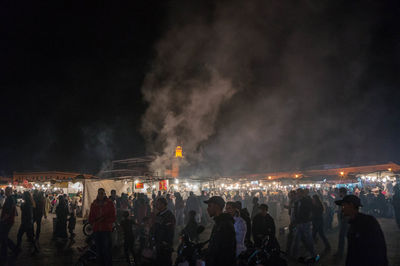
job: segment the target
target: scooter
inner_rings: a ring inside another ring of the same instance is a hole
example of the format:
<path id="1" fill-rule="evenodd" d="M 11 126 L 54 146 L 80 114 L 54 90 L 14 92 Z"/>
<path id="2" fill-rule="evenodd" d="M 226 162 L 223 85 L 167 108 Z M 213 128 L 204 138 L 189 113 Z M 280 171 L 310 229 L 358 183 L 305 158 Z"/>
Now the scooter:
<path id="1" fill-rule="evenodd" d="M 175 262 L 175 266 L 194 266 L 202 264 L 203 250 L 204 247 L 209 241 L 199 243 L 195 243 L 183 229 L 180 236 L 180 244 L 177 250 L 177 257 Z M 197 235 L 201 234 L 205 229 L 202 225 L 197 228 Z"/>

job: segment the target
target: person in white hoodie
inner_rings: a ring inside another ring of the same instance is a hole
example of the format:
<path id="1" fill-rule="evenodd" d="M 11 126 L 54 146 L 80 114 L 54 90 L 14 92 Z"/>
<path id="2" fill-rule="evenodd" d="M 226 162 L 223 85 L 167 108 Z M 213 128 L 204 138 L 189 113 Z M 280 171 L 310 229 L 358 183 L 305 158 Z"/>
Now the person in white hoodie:
<path id="1" fill-rule="evenodd" d="M 242 252 L 246 250 L 245 242 L 245 238 L 247 230 L 247 226 L 245 221 L 244 219 L 240 217 L 240 212 L 236 203 L 237 202 L 227 202 L 226 207 L 225 209 L 226 213 L 230 214 L 234 219 L 234 225 L 236 237 L 236 256 L 238 257 Z"/>

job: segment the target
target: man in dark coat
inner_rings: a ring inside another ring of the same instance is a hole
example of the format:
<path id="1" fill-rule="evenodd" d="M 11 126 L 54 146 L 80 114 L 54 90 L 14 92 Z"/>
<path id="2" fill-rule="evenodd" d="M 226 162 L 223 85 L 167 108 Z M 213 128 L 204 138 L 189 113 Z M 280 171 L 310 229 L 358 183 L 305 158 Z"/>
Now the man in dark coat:
<path id="1" fill-rule="evenodd" d="M 156 216 L 154 225 L 153 226 L 153 230 L 157 256 L 155 265 L 163 265 L 168 266 L 172 265 L 172 259 L 171 257 L 173 249 L 173 240 L 175 228 L 175 223 L 176 223 L 174 214 L 169 210 L 167 208 L 168 203 L 166 199 L 162 197 L 158 197 L 156 201 L 155 206 L 158 212 Z"/>
<path id="2" fill-rule="evenodd" d="M 268 205 L 264 204 L 259 205 L 260 212 L 254 217 L 252 227 L 253 238 L 256 247 L 261 247 L 263 243 L 263 239 L 267 236 L 268 236 L 272 239 L 276 238 L 275 237 L 275 224 L 273 219 L 268 213 Z"/>
<path id="3" fill-rule="evenodd" d="M 234 225 L 234 220 L 231 215 L 222 212 L 225 205 L 225 202 L 222 197 L 217 196 L 213 196 L 208 200 L 203 202 L 209 205 L 208 206 L 207 210 L 210 217 L 213 217 L 215 223 L 212 230 L 209 242 L 208 250 L 206 258 L 206 266 L 218 266 L 222 265 L 227 266 L 236 265 L 236 241 Z"/>
<path id="4" fill-rule="evenodd" d="M 380 226 L 376 219 L 372 216 L 361 213 L 359 213 L 359 207 L 362 207 L 360 200 L 356 195 L 347 195 L 341 200 L 335 201 L 336 204 L 342 207 L 343 215 L 349 218 L 350 227 L 347 234 L 348 244 L 348 249 L 346 261 L 346 266 L 387 266 L 388 264 L 386 244 L 384 236 Z"/>

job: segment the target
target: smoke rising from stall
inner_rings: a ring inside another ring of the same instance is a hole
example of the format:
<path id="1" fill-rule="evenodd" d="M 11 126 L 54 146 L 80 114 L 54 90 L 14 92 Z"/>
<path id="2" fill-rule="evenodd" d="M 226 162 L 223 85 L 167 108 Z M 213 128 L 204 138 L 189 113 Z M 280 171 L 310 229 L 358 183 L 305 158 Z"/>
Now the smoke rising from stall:
<path id="1" fill-rule="evenodd" d="M 181 1 L 175 1 L 163 36 L 155 47 L 156 55 L 142 89 L 144 97 L 149 105 L 143 118 L 142 133 L 146 138 L 149 152 L 158 155 L 152 166 L 154 171 L 163 171 L 170 167 L 176 145 L 182 145 L 185 157 L 184 168 L 187 174 L 208 175 L 268 171 L 309 167 L 316 164 L 331 163 L 342 163 L 331 158 L 342 158 L 342 162 L 362 161 L 371 158 L 361 150 L 373 125 L 359 121 L 359 117 L 374 100 L 374 95 L 365 90 L 360 80 L 368 73 L 367 61 L 373 27 L 376 17 L 372 8 L 358 11 L 358 7 L 325 1 L 302 1 L 295 3 L 284 3 L 280 1 L 223 1 L 216 4 L 212 1 L 190 6 Z M 374 142 L 369 142 L 371 146 L 379 146 Z"/>

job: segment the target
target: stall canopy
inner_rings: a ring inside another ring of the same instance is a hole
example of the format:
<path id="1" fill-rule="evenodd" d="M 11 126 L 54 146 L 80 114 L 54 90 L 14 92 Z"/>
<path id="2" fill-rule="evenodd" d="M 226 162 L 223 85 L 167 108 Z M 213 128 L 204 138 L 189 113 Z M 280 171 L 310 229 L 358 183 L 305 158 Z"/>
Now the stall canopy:
<path id="1" fill-rule="evenodd" d="M 132 190 L 133 182 L 129 180 L 113 180 L 109 179 L 97 180 L 89 180 L 84 180 L 83 203 L 83 217 L 87 217 L 89 213 L 91 203 L 95 200 L 97 196 L 97 192 L 99 188 L 104 188 L 107 196 L 111 195 L 111 190 L 116 190 L 117 195 L 121 195 L 121 193 L 127 193 L 131 194 Z"/>

